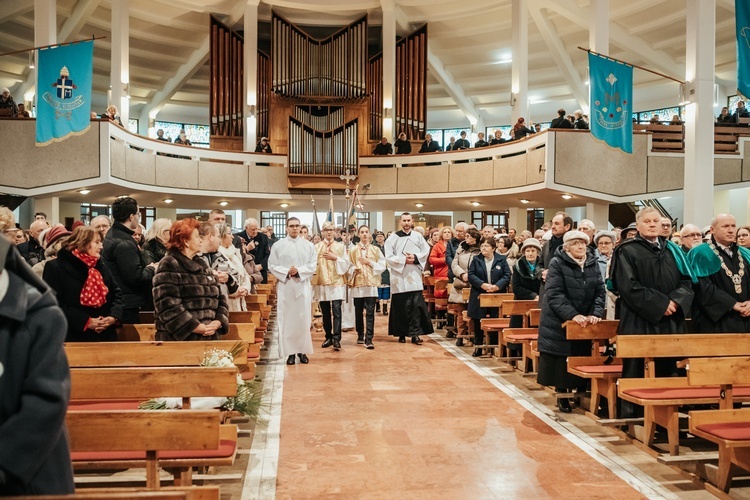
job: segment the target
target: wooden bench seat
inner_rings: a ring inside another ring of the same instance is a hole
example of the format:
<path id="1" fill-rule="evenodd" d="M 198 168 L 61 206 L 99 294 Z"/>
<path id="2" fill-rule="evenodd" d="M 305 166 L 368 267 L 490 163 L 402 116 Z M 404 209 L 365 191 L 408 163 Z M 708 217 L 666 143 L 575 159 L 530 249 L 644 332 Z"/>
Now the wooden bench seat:
<path id="1" fill-rule="evenodd" d="M 220 486 L 192 486 L 168 486 L 155 490 L 138 487 L 87 488 L 77 489 L 74 494 L 64 495 L 45 495 L 12 497 L 16 500 L 179 500 L 220 500 Z"/>
<path id="2" fill-rule="evenodd" d="M 618 321 L 610 321 L 604 320 L 595 325 L 589 325 L 582 327 L 572 321 L 568 321 L 564 325 L 566 329 L 566 339 L 573 341 L 591 341 L 592 347 L 590 356 L 569 357 L 567 361 L 568 366 L 567 371 L 570 373 L 591 381 L 591 392 L 590 411 L 593 415 L 597 415 L 602 396 L 607 399 L 609 419 L 616 418 L 617 380 L 622 374 L 622 359 L 611 359 L 603 354 L 603 348 L 606 342 L 616 337 Z"/>
<path id="3" fill-rule="evenodd" d="M 500 313 L 502 305 L 504 301 L 513 300 L 513 293 L 483 293 L 479 295 L 480 308 L 497 309 L 499 318 L 482 318 L 480 321 L 480 328 L 482 329 L 484 336 L 483 346 L 474 346 L 477 347 L 484 347 L 490 350 L 500 347 L 500 357 L 507 361 L 511 360 L 507 352 L 507 346 L 503 346 L 502 341 L 502 330 L 510 326 L 510 318 L 503 317 Z M 498 345 L 491 345 L 490 340 L 490 333 L 498 332 Z"/>
<path id="4" fill-rule="evenodd" d="M 147 488 L 155 489 L 161 487 L 157 468 L 173 469 L 175 478 L 175 484 L 185 486 L 192 483 L 192 466 L 230 466 L 235 462 L 237 443 L 237 426 L 220 424 L 219 411 L 183 411 L 177 410 L 141 411 L 73 411 L 67 412 L 66 419 L 74 470 L 113 469 L 145 467 Z"/>
<path id="5" fill-rule="evenodd" d="M 695 387 L 690 385 L 685 377 L 654 378 L 654 363 L 657 358 L 734 357 L 750 354 L 750 336 L 745 333 L 726 333 L 720 334 L 633 335 L 618 335 L 617 340 L 617 354 L 619 358 L 643 358 L 645 362 L 645 379 L 620 378 L 618 382 L 618 394 L 620 398 L 644 407 L 644 442 L 652 447 L 654 440 L 655 425 L 659 425 L 667 430 L 669 455 L 679 455 L 679 429 L 678 408 L 683 405 L 720 403 L 720 390 L 717 383 L 712 387 Z M 744 400 L 750 397 L 750 392 L 745 393 L 743 388 L 741 393 L 734 391 L 736 395 Z"/>

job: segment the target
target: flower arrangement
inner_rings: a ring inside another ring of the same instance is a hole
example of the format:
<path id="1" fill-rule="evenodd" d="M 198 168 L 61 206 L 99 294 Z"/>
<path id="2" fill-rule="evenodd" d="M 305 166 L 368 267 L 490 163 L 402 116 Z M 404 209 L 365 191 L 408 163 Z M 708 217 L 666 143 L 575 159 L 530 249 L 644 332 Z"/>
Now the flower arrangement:
<path id="1" fill-rule="evenodd" d="M 218 408 L 225 411 L 236 411 L 246 416 L 254 419 L 259 417 L 261 406 L 261 394 L 260 387 L 252 380 L 246 381 L 242 379 L 241 371 L 237 372 L 237 396 L 225 398 L 191 398 L 191 409 L 207 409 Z M 206 351 L 199 366 L 210 367 L 234 367 L 234 357 L 241 353 L 244 347 L 239 341 L 228 351 L 213 348 Z M 146 401 L 139 405 L 139 409 L 150 410 L 159 410 L 181 408 L 182 404 L 182 398 L 159 398 Z"/>

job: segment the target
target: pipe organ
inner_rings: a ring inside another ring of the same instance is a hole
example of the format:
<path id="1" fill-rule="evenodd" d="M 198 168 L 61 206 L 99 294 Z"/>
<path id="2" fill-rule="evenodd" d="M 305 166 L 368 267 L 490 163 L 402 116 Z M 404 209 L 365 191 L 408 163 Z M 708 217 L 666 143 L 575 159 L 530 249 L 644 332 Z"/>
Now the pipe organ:
<path id="1" fill-rule="evenodd" d="M 210 95 L 210 136 L 239 137 L 241 142 L 243 134 L 243 84 L 243 45 L 244 41 L 241 36 L 234 32 L 211 15 L 210 56 L 211 60 Z"/>
<path id="2" fill-rule="evenodd" d="M 365 98 L 367 91 L 366 63 L 368 46 L 366 16 L 343 28 L 326 39 L 316 40 L 299 28 L 274 12 L 272 20 L 272 58 L 274 62 L 273 68 L 272 91 L 280 96 L 297 98 L 356 99 Z"/>
<path id="3" fill-rule="evenodd" d="M 344 108 L 339 106 L 324 107 L 320 106 L 295 106 L 294 115 L 289 120 L 289 175 L 341 176 L 345 174 L 348 169 L 350 173 L 356 173 L 358 164 L 358 119 L 344 123 Z"/>
<path id="4" fill-rule="evenodd" d="M 393 125 L 394 135 L 405 132 L 408 140 L 424 140 L 427 118 L 427 24 L 418 30 L 397 42 L 396 49 L 396 84 L 393 114 Z M 382 84 L 383 74 L 383 65 L 382 52 L 370 59 L 368 71 L 371 91 L 369 98 L 370 104 L 370 127 L 369 140 L 378 141 L 382 136 L 383 106 Z"/>

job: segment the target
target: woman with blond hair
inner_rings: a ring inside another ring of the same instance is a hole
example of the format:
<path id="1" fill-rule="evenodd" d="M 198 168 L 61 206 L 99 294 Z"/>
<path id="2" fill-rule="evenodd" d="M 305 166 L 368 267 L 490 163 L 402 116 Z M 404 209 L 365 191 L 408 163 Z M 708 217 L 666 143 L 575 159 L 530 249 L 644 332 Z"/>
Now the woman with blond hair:
<path id="1" fill-rule="evenodd" d="M 169 239 L 169 233 L 172 223 L 170 219 L 160 218 L 154 221 L 145 236 L 145 242 L 143 246 L 143 256 L 147 264 L 158 263 L 166 255 L 166 245 Z"/>
<path id="2" fill-rule="evenodd" d="M 233 235 L 229 225 L 224 224 L 219 227 L 219 233 L 220 245 L 218 249 L 218 256 L 213 262 L 212 266 L 215 270 L 228 273 L 237 287 L 236 291 L 230 294 L 226 284 L 221 284 L 222 292 L 228 297 L 228 311 L 246 311 L 247 307 L 245 298 L 250 292 L 252 288 L 252 283 L 250 278 L 244 265 L 243 257 L 240 250 L 233 245 Z"/>

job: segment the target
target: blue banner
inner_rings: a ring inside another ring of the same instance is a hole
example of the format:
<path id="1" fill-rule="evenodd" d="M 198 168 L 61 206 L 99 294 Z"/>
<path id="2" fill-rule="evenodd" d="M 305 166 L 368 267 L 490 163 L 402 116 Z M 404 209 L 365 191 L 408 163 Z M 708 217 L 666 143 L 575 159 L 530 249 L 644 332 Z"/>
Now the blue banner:
<path id="1" fill-rule="evenodd" d="M 737 89 L 739 93 L 746 97 L 750 96 L 750 3 L 746 0 L 735 0 L 736 29 L 736 35 L 737 39 L 736 43 L 737 51 Z"/>
<path id="2" fill-rule="evenodd" d="M 62 141 L 70 136 L 84 133 L 90 126 L 92 74 L 93 41 L 87 41 L 38 51 L 38 60 L 36 139 L 37 147 Z"/>
<path id="3" fill-rule="evenodd" d="M 632 153 L 632 142 L 633 134 L 632 117 L 633 72 L 630 66 L 589 52 L 589 70 L 591 113 L 590 128 L 592 136 L 603 141 L 611 147 L 620 149 L 627 153 Z"/>

